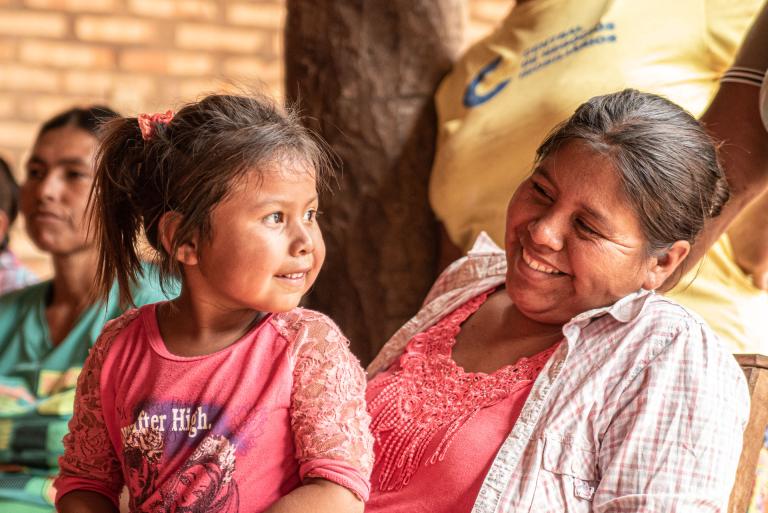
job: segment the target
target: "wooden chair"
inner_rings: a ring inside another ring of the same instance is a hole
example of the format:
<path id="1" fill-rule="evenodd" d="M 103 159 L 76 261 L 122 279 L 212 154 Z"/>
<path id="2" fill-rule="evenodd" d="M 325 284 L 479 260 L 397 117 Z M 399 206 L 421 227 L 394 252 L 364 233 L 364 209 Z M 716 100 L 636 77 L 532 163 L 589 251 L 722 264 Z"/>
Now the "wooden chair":
<path id="1" fill-rule="evenodd" d="M 737 471 L 736 480 L 729 501 L 729 513 L 745 513 L 749 505 L 754 487 L 756 469 L 768 422 L 768 356 L 754 354 L 734 355 L 746 375 L 751 401 L 751 408 L 749 420 L 744 435 L 743 447 Z"/>

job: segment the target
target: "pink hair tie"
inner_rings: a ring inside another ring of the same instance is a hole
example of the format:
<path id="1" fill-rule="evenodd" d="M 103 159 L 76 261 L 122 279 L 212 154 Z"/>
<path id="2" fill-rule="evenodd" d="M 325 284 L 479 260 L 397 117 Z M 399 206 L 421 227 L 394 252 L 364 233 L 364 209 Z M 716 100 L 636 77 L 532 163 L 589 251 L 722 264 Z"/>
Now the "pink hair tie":
<path id="1" fill-rule="evenodd" d="M 138 123 L 142 136 L 143 140 L 148 141 L 153 137 L 156 124 L 157 125 L 166 125 L 171 122 L 175 114 L 170 110 L 169 110 L 163 114 L 162 113 L 148 114 L 138 114 Z"/>

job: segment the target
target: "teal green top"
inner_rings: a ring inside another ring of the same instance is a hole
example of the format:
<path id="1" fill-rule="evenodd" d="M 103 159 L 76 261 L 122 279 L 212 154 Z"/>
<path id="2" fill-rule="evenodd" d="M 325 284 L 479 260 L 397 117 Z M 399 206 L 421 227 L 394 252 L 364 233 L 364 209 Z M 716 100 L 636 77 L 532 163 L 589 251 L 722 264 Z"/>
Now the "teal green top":
<path id="1" fill-rule="evenodd" d="M 54 346 L 51 341 L 45 314 L 45 308 L 52 290 L 52 281 L 46 281 L 0 296 L 0 465 L 20 465 L 19 472 L 0 472 L 0 505 L 7 504 L 3 500 L 13 500 L 50 503 L 45 484 L 41 491 L 38 480 L 57 473 L 57 459 L 63 451 L 61 440 L 67 430 L 67 423 L 72 413 L 77 378 L 90 349 L 98 337 L 105 322 L 121 315 L 125 310 L 118 305 L 118 287 L 114 285 L 107 301 L 93 305 L 83 312 L 73 328 L 59 344 Z M 166 294 L 161 289 L 155 267 L 145 265 L 143 277 L 132 291 L 135 304 L 139 306 L 172 298 L 178 294 L 178 287 L 175 283 Z M 34 490 L 33 497 L 29 497 L 31 484 Z"/>

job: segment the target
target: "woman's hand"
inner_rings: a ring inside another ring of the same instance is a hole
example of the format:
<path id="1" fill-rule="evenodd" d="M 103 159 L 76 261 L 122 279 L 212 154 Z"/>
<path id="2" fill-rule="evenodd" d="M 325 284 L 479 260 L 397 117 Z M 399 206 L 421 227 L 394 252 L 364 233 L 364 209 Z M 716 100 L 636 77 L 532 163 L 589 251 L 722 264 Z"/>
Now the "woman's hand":
<path id="1" fill-rule="evenodd" d="M 768 191 L 759 197 L 740 213 L 728 229 L 728 233 L 734 253 L 734 260 L 745 273 L 751 276 L 754 286 L 763 290 L 768 290 L 768 225 L 765 221 L 765 215 L 768 210 Z"/>
<path id="2" fill-rule="evenodd" d="M 364 509 L 364 503 L 354 494 L 346 488 L 325 479 L 313 478 L 305 481 L 303 485 L 297 488 L 273 504 L 265 513 L 303 513 L 309 511 L 316 513 L 362 513 Z"/>

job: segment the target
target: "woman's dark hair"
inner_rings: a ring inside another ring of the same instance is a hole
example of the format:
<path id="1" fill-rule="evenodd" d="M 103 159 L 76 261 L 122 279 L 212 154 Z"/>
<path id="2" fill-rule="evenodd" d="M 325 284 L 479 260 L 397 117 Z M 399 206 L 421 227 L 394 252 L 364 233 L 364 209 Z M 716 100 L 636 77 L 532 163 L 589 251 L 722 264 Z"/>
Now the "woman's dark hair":
<path id="1" fill-rule="evenodd" d="M 0 243 L 0 251 L 6 250 L 8 246 L 10 227 L 16 219 L 18 212 L 18 203 L 19 187 L 13 176 L 10 166 L 4 159 L 0 158 L 0 211 L 4 211 L 8 219 L 8 230 Z"/>
<path id="2" fill-rule="evenodd" d="M 62 127 L 72 126 L 86 131 L 95 136 L 97 135 L 101 125 L 112 118 L 116 118 L 120 116 L 117 112 L 106 106 L 100 105 L 96 105 L 88 107 L 75 107 L 58 114 L 51 118 L 42 125 L 37 136 L 38 139 L 47 132 Z"/>
<path id="3" fill-rule="evenodd" d="M 196 235 L 202 240 L 209 240 L 212 234 L 211 215 L 215 206 L 227 197 L 233 185 L 250 171 L 284 159 L 295 159 L 309 165 L 316 174 L 318 184 L 324 185 L 326 178 L 332 176 L 331 159 L 324 143 L 300 123 L 297 115 L 288 109 L 281 109 L 268 97 L 215 94 L 187 105 L 177 112 L 169 123 L 153 122 L 151 137 L 144 141 L 137 118 L 118 118 L 106 124 L 97 158 L 97 170 L 91 199 L 99 251 L 96 287 L 99 295 L 106 298 L 115 278 L 118 282 L 121 304 L 132 302 L 130 287 L 142 273 L 139 246 L 142 230 L 155 252 L 162 283 L 167 284 L 169 278 L 182 276 L 181 266 L 173 256 L 181 245 Z M 168 252 L 159 239 L 158 223 L 166 212 L 178 213 L 180 220 Z"/>
<path id="4" fill-rule="evenodd" d="M 699 122 L 679 106 L 659 96 L 630 89 L 595 97 L 582 104 L 570 118 L 554 129 L 537 150 L 537 164 L 567 141 L 578 140 L 585 142 L 591 149 L 609 158 L 619 173 L 624 190 L 639 219 L 646 241 L 649 254 L 660 254 L 676 241 L 683 240 L 693 243 L 703 227 L 707 219 L 718 216 L 729 197 L 729 188 L 717 154 L 716 145 Z"/>

